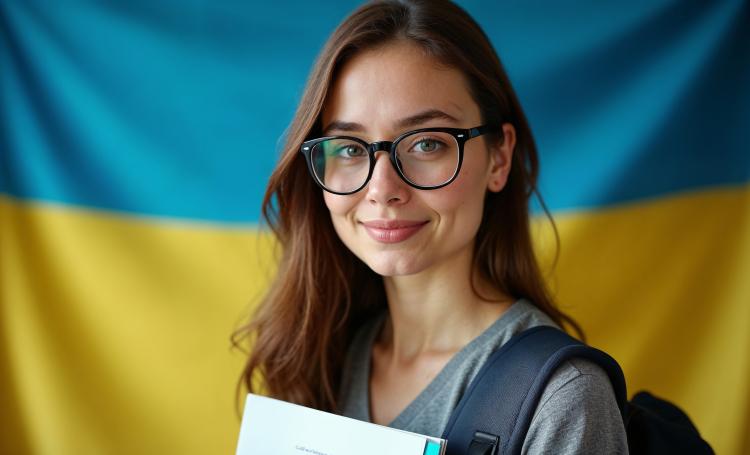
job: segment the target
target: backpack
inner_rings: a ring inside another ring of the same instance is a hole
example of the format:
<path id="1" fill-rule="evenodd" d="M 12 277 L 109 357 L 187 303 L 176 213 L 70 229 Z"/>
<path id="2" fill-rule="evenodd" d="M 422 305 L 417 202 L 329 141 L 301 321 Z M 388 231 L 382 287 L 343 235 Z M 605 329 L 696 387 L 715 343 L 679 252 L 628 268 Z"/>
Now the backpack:
<path id="1" fill-rule="evenodd" d="M 501 455 L 520 454 L 523 443 L 537 405 L 548 381 L 559 365 L 570 358 L 586 359 L 599 365 L 609 376 L 626 430 L 630 454 L 714 454 L 713 450 L 702 438 L 686 414 L 673 404 L 657 398 L 646 392 L 637 393 L 628 403 L 624 376 L 617 362 L 606 353 L 586 345 L 554 327 L 538 326 L 517 334 L 492 354 L 471 383 L 453 412 L 442 436 L 447 442 L 446 455 Z"/>

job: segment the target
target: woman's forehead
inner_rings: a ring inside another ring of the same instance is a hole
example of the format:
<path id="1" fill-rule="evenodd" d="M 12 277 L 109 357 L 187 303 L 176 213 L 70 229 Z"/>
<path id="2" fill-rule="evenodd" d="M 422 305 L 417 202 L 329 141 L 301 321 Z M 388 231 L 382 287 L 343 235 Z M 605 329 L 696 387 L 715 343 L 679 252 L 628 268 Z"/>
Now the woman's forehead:
<path id="1" fill-rule="evenodd" d="M 432 123 L 447 125 L 451 118 L 471 126 L 482 118 L 478 107 L 471 96 L 465 75 L 458 70 L 444 65 L 427 55 L 415 45 L 405 41 L 358 53 L 341 67 L 332 86 L 322 114 L 322 125 L 328 125 L 335 122 L 359 124 L 368 129 L 397 128 L 406 119 L 431 110 L 446 113 L 446 119 L 435 115 Z"/>

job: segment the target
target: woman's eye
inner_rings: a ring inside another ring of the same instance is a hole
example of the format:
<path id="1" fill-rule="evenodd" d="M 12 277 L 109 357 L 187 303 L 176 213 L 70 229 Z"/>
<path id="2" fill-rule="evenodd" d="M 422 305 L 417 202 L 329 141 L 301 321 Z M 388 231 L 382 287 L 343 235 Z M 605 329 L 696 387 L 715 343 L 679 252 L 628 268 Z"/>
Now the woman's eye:
<path id="1" fill-rule="evenodd" d="M 340 156 L 350 158 L 356 157 L 360 157 L 366 155 L 366 151 L 361 147 L 356 146 L 352 145 L 348 145 L 342 147 L 338 149 L 337 155 Z"/>
<path id="2" fill-rule="evenodd" d="M 423 139 L 416 143 L 413 149 L 418 152 L 433 152 L 440 148 L 441 143 L 439 141 L 432 139 Z"/>

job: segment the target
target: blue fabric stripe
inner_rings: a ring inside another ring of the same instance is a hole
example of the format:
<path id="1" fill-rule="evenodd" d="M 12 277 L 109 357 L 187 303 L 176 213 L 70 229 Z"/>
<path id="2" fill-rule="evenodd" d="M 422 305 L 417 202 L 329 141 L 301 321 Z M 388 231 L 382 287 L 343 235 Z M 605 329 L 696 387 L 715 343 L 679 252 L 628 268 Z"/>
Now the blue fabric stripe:
<path id="1" fill-rule="evenodd" d="M 281 137 L 292 115 L 314 57 L 335 26 L 357 3 L 335 2 L 323 5 L 293 0 L 286 5 L 173 0 L 158 2 L 135 0 L 119 4 L 88 1 L 52 2 L 32 0 L 0 3 L 0 192 L 17 196 L 150 215 L 232 222 L 256 222 L 265 182 L 277 158 Z M 490 2 L 460 1 L 485 28 L 505 63 L 535 131 L 542 158 L 542 192 L 552 209 L 597 207 L 690 189 L 750 181 L 750 88 L 750 14 L 747 2 L 668 1 L 633 3 Z"/>
<path id="2" fill-rule="evenodd" d="M 528 36 L 543 36 L 546 29 L 549 47 L 534 53 L 523 53 L 511 42 L 517 30 L 492 36 L 500 53 L 519 65 L 509 69 L 536 134 L 542 157 L 542 193 L 552 208 L 594 207 L 662 195 L 676 191 L 748 182 L 750 175 L 750 91 L 747 87 L 750 74 L 750 16 L 748 7 L 732 2 L 676 2 L 656 9 L 635 22 L 613 22 L 597 10 L 578 10 L 565 20 L 565 4 L 525 22 Z M 522 23 L 527 10 L 505 11 L 513 23 Z M 545 59 L 559 50 L 566 59 Z M 581 36 L 587 31 L 591 33 L 588 42 Z M 626 11 L 610 11 L 614 16 Z M 578 40 L 581 44 L 576 50 L 573 46 Z M 503 43 L 511 43 L 505 51 Z"/>

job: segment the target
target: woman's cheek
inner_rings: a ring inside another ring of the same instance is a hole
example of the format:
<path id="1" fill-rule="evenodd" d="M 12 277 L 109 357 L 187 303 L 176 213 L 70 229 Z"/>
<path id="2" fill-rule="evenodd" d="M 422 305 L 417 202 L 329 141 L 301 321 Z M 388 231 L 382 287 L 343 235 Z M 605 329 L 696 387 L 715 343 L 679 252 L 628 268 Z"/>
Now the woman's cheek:
<path id="1" fill-rule="evenodd" d="M 353 210 L 357 203 L 357 198 L 353 195 L 345 196 L 337 195 L 326 192 L 324 192 L 324 201 L 332 216 L 344 216 Z"/>
<path id="2" fill-rule="evenodd" d="M 429 204 L 437 211 L 447 211 L 458 210 L 468 205 L 475 205 L 474 203 L 483 199 L 484 189 L 480 182 L 472 172 L 468 172 L 462 172 L 451 184 L 437 190 L 428 191 L 428 196 L 430 200 Z"/>

